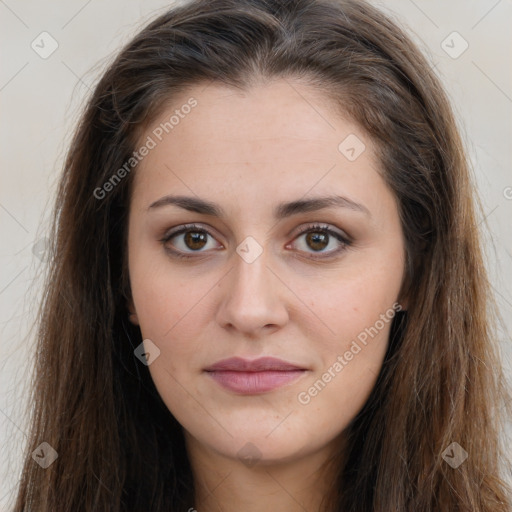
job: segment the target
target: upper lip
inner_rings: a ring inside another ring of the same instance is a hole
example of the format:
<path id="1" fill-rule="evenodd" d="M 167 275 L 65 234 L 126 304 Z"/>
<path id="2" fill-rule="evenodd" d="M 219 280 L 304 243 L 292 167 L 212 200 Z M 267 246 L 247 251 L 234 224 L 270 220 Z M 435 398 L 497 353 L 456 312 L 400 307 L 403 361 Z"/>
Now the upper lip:
<path id="1" fill-rule="evenodd" d="M 221 360 L 206 368 L 205 371 L 232 371 L 247 372 L 270 371 L 279 371 L 306 370 L 304 368 L 280 359 L 272 357 L 263 357 L 253 360 L 249 360 L 238 357 L 229 358 Z"/>

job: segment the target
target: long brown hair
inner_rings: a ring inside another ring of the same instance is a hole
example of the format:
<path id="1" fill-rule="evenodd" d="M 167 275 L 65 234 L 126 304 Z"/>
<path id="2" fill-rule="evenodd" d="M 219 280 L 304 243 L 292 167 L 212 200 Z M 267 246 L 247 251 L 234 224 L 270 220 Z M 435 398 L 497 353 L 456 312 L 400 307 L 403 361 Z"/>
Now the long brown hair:
<path id="1" fill-rule="evenodd" d="M 132 156 L 139 136 L 177 91 L 201 82 L 214 81 L 238 88 L 248 88 L 259 79 L 296 77 L 319 89 L 339 104 L 340 112 L 353 118 L 376 144 L 386 180 L 396 197 L 406 242 L 407 264 L 403 293 L 407 298 L 408 312 L 395 318 L 389 347 L 378 381 L 366 405 L 343 433 L 347 442 L 342 459 L 333 458 L 336 474 L 324 510 L 349 512 L 510 511 L 510 491 L 501 477 L 504 451 L 499 440 L 507 394 L 494 337 L 489 288 L 481 253 L 470 173 L 460 137 L 444 91 L 426 59 L 397 25 L 368 3 L 352 0 L 201 0 L 174 7 L 149 24 L 124 48 L 103 75 L 88 102 L 67 155 L 55 206 L 51 235 L 50 261 L 38 319 L 37 356 L 32 398 L 33 411 L 28 449 L 14 511 L 187 511 L 193 503 L 194 484 L 180 427 L 157 393 L 147 368 L 133 354 L 142 340 L 140 330 L 127 321 L 130 292 L 126 261 L 127 217 L 134 169 L 101 198 L 94 194 Z M 57 451 L 59 457 L 44 470 L 30 455 L 44 441 Z M 459 467 L 453 469 L 441 455 L 456 441 L 469 455 Z"/>

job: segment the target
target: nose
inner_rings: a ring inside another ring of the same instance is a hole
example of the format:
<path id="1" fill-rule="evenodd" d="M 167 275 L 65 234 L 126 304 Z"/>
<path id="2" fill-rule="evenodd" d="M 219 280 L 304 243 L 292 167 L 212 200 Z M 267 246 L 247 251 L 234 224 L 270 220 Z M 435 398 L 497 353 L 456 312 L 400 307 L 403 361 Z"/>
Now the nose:
<path id="1" fill-rule="evenodd" d="M 284 326 L 288 320 L 288 312 L 286 306 L 286 287 L 267 263 L 266 251 L 264 251 L 256 260 L 249 263 L 237 254 L 234 255 L 234 267 L 221 282 L 222 296 L 217 313 L 217 322 L 225 329 L 236 331 L 250 337 L 257 337 Z"/>

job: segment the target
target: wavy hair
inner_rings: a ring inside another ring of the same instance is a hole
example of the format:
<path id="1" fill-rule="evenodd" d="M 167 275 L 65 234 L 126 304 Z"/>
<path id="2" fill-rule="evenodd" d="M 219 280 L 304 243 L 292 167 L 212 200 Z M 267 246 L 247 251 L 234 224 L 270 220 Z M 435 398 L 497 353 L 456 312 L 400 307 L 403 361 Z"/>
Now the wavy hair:
<path id="1" fill-rule="evenodd" d="M 362 512 L 510 512 L 510 492 L 502 473 L 504 454 L 500 439 L 508 391 L 500 363 L 494 328 L 493 303 L 483 261 L 475 211 L 474 188 L 463 145 L 445 92 L 426 59 L 397 24 L 367 2 L 351 0 L 198 0 L 175 6 L 148 24 L 120 52 L 107 68 L 88 100 L 68 151 L 52 217 L 50 259 L 37 321 L 37 355 L 31 395 L 32 411 L 29 441 L 14 512 L 96 511 L 186 511 L 193 502 L 194 484 L 181 428 L 158 394 L 148 371 L 133 354 L 142 339 L 140 329 L 127 321 L 130 287 L 127 269 L 127 216 L 135 169 L 100 201 L 94 194 L 131 156 L 141 134 L 178 92 L 198 83 L 216 82 L 245 90 L 261 80 L 297 78 L 320 90 L 339 105 L 339 113 L 353 119 L 375 143 L 385 179 L 396 198 L 406 243 L 406 276 L 402 292 L 408 303 L 407 314 L 396 317 L 385 361 L 370 399 L 345 431 L 346 452 L 332 455 L 336 475 L 324 504 L 325 511 Z M 45 470 L 38 466 L 29 454 L 44 440 L 58 452 L 58 459 Z M 455 441 L 470 455 L 456 470 L 443 461 L 442 452 Z"/>

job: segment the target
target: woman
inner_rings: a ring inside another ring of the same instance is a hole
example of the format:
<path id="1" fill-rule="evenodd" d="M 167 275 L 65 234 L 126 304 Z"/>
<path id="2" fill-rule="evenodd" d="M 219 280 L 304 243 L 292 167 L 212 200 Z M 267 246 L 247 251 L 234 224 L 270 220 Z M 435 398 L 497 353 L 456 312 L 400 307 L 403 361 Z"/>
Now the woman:
<path id="1" fill-rule="evenodd" d="M 401 29 L 370 5 L 359 1 L 198 0 L 170 10 L 143 29 L 108 68 L 91 97 L 70 148 L 56 203 L 51 267 L 41 311 L 32 436 L 15 510 L 201 511 L 269 509 L 323 511 L 510 511 L 510 491 L 501 477 L 500 415 L 506 396 L 488 314 L 489 291 L 481 255 L 466 159 L 447 98 L 428 64 Z"/>

